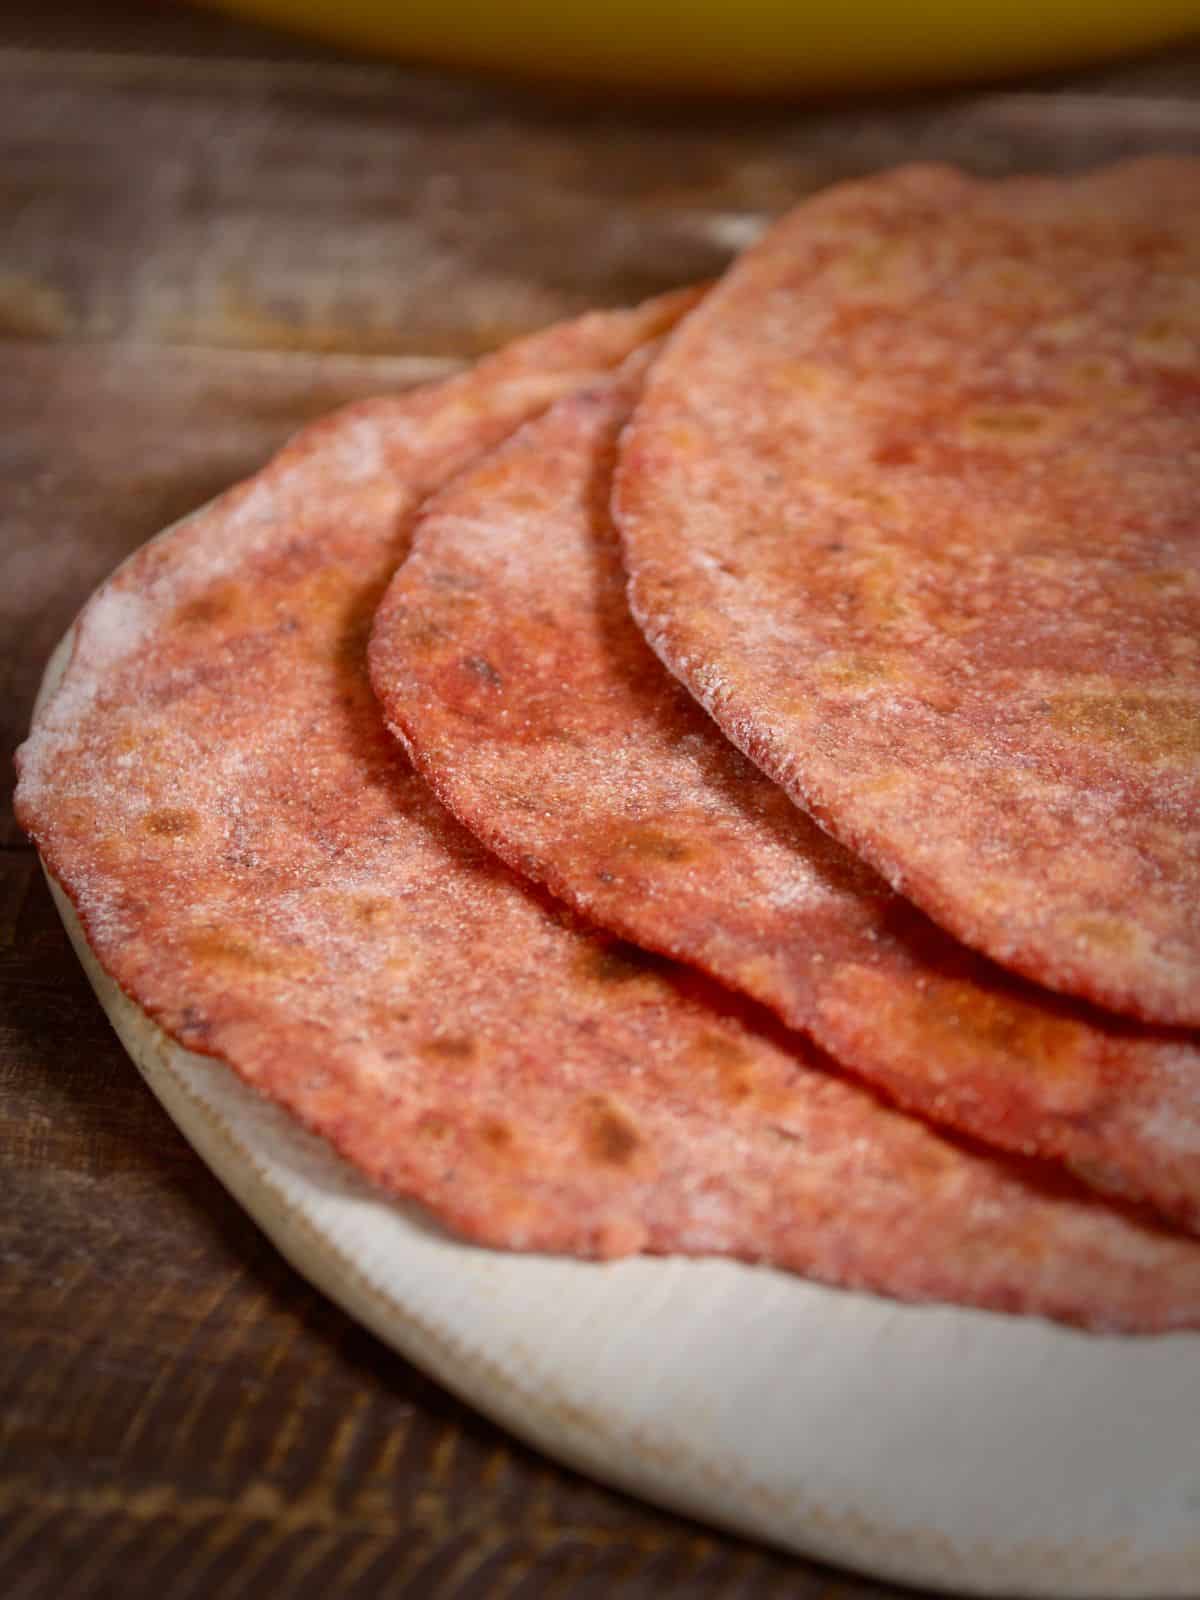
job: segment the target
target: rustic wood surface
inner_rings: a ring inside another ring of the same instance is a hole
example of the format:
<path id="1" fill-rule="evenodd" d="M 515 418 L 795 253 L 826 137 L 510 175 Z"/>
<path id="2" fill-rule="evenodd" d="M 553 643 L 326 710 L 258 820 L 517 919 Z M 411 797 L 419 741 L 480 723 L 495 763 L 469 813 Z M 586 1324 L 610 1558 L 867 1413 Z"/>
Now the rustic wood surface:
<path id="1" fill-rule="evenodd" d="M 1011 93 L 837 107 L 628 109 L 341 60 L 298 42 L 172 7 L 74 4 L 0 5 L 0 755 L 8 771 L 46 655 L 88 590 L 145 537 L 257 465 L 296 426 L 342 400 L 426 378 L 514 333 L 595 303 L 614 303 L 713 272 L 765 214 L 826 179 L 915 156 L 956 158 L 979 170 L 1080 165 L 1138 148 L 1200 149 L 1200 52 L 1185 50 Z M 79 972 L 9 807 L 6 780 L 0 823 L 0 1588 L 5 1600 L 226 1597 L 705 1596 L 870 1600 L 901 1592 L 719 1536 L 596 1487 L 536 1456 L 460 1405 L 310 1290 L 277 1256 L 201 1165 L 138 1080 Z"/>

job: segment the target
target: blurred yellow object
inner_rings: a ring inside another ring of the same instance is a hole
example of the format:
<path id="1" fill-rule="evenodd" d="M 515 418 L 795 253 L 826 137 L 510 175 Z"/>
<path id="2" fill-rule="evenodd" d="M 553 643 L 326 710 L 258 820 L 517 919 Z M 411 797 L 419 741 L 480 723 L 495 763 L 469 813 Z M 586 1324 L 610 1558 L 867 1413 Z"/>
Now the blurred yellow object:
<path id="1" fill-rule="evenodd" d="M 399 59 L 567 82 L 616 85 L 646 90 L 749 93 L 916 86 L 979 79 L 1094 61 L 1200 31 L 1200 0 L 828 0 L 824 5 L 796 0 L 210 0 L 228 10 Z"/>

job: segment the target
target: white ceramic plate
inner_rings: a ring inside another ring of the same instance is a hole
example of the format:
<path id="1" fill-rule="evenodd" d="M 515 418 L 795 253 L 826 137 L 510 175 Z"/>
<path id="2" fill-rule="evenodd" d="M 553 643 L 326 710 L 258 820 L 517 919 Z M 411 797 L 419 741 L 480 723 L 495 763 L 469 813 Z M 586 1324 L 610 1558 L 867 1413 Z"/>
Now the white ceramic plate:
<path id="1" fill-rule="evenodd" d="M 1200 1334 L 1137 1339 L 1091 1337 L 1036 1319 L 897 1303 L 815 1286 L 790 1275 L 722 1260 L 634 1259 L 605 1265 L 498 1253 L 456 1242 L 413 1209 L 382 1198 L 332 1152 L 216 1062 L 180 1049 L 100 970 L 66 897 L 52 884 L 65 924 L 107 1014 L 150 1087 L 207 1164 L 300 1272 L 383 1339 L 478 1408 L 550 1454 L 606 1482 L 719 1525 L 885 1577 L 964 1592 L 1036 1596 L 1188 1597 L 1200 1594 Z M 62 674 L 69 638 L 47 668 L 43 700 Z"/>

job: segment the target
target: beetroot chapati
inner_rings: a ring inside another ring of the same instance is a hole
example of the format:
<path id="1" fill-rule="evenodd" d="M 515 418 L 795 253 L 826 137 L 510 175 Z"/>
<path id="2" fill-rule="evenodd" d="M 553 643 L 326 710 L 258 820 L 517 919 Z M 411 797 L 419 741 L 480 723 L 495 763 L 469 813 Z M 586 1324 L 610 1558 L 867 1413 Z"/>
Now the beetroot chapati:
<path id="1" fill-rule="evenodd" d="M 182 1045 L 223 1059 L 393 1193 L 414 1198 L 464 1237 L 503 1247 L 613 1256 L 636 1250 L 720 1253 L 776 1263 L 833 1283 L 1054 1315 L 1105 1330 L 1200 1326 L 1200 1246 L 1032 1168 L 962 1149 L 838 1077 L 824 1060 L 707 981 L 575 925 L 572 914 L 522 883 L 445 813 L 386 732 L 365 673 L 366 625 L 399 552 L 415 497 L 532 411 L 661 326 L 679 304 L 556 331 L 439 388 L 353 408 L 307 430 L 263 472 L 134 557 L 84 609 L 67 672 L 23 750 L 19 814 L 77 909 L 92 948 L 123 990 Z"/>
<path id="2" fill-rule="evenodd" d="M 653 656 L 627 611 L 623 570 L 607 502 L 618 436 L 641 387 L 644 358 L 626 371 L 558 404 L 428 502 L 416 524 L 412 548 L 377 612 L 370 652 L 372 677 L 389 721 L 442 801 L 479 837 L 514 866 L 622 936 L 689 962 L 759 999 L 851 1068 L 915 1110 L 1002 1146 L 1062 1159 L 1089 1182 L 1148 1201 L 1193 1228 L 1200 1227 L 1200 1053 L 1195 1038 L 1116 1020 L 1084 1004 L 1035 989 L 953 941 L 820 829 L 730 743 Z"/>
<path id="3" fill-rule="evenodd" d="M 614 502 L 631 576 L 630 603 L 653 647 L 740 746 L 828 829 L 961 940 L 1036 981 L 1152 1022 L 1200 1024 L 1200 162 L 1164 159 L 1133 162 L 1085 178 L 977 182 L 944 168 L 914 168 L 833 189 L 792 213 L 738 263 L 668 343 L 627 434 Z"/>

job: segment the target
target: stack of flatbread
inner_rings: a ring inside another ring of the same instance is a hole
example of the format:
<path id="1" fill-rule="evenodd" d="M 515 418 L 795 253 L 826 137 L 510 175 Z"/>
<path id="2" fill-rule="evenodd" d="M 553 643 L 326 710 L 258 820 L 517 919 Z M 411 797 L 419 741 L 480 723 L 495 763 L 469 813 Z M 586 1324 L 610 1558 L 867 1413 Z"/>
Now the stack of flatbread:
<path id="1" fill-rule="evenodd" d="M 912 168 L 824 192 L 783 219 L 714 286 L 547 330 L 439 385 L 351 407 L 305 430 L 265 470 L 135 554 L 84 608 L 67 668 L 22 751 L 19 811 L 106 971 L 173 1040 L 226 1062 L 390 1192 L 416 1199 L 456 1235 L 502 1248 L 609 1257 L 635 1252 L 735 1255 L 858 1291 L 1052 1317 L 1095 1330 L 1147 1333 L 1200 1325 L 1200 556 L 1200 163 L 1157 159 L 1078 178 L 977 182 L 945 168 Z"/>

